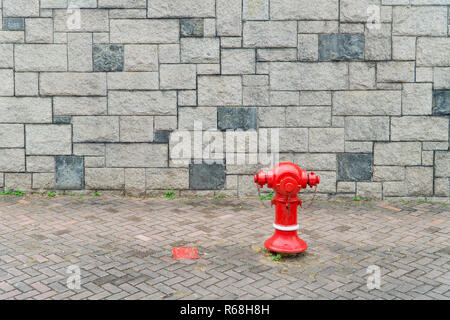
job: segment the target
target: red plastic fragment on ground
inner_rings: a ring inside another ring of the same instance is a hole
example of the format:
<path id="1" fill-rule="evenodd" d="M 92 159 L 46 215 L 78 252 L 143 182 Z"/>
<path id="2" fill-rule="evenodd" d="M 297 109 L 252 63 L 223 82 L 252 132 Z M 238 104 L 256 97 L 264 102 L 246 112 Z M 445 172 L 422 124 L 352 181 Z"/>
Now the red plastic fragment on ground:
<path id="1" fill-rule="evenodd" d="M 175 247 L 171 249 L 173 250 L 174 259 L 195 259 L 200 258 L 197 251 L 195 247 Z"/>

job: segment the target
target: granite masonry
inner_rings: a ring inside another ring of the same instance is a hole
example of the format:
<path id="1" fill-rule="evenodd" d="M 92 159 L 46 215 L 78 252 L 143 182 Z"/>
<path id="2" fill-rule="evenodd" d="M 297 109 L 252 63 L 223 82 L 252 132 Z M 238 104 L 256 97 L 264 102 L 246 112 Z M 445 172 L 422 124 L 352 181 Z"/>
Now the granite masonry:
<path id="1" fill-rule="evenodd" d="M 418 198 L 448 199 L 450 194 L 450 0 L 79 0 L 0 0 L 0 191 L 13 190 L 41 193 L 49 191 L 68 194 L 105 193 L 139 195 L 161 195 L 171 189 L 180 196 L 205 196 L 256 197 L 252 175 L 263 165 L 257 155 L 258 148 L 244 147 L 240 156 L 261 162 L 242 165 L 230 161 L 224 153 L 218 153 L 212 161 L 193 152 L 187 163 L 176 162 L 174 135 L 181 130 L 191 133 L 198 122 L 203 130 L 224 135 L 231 132 L 255 132 L 259 138 L 269 129 L 279 129 L 279 160 L 293 162 L 320 175 L 319 196 L 325 198 L 339 197 L 373 199 Z"/>

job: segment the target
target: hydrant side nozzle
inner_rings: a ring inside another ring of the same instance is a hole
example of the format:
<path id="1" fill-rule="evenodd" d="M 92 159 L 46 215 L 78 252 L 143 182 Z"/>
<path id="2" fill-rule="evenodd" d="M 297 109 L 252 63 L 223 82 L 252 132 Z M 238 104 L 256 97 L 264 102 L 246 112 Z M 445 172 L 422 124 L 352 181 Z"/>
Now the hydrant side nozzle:
<path id="1" fill-rule="evenodd" d="M 316 175 L 314 172 L 310 172 L 309 174 L 308 172 L 308 185 L 311 187 L 318 185 L 320 182 L 320 176 Z"/>

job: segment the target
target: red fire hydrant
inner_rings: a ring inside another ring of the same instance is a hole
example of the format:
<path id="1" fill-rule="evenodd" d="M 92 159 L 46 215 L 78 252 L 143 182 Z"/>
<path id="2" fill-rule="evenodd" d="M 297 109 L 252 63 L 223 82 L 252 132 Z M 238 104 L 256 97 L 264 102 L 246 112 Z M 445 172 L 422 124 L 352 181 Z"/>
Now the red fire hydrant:
<path id="1" fill-rule="evenodd" d="M 307 187 L 308 184 L 311 187 L 319 185 L 320 177 L 313 172 L 308 173 L 292 163 L 286 162 L 282 162 L 266 172 L 261 169 L 258 173 L 254 175 L 254 181 L 262 188 L 265 184 L 276 192 L 271 204 L 276 206 L 274 227 L 275 231 L 274 235 L 265 242 L 265 247 L 270 251 L 282 253 L 297 253 L 305 251 L 308 248 L 306 242 L 299 238 L 297 232 L 299 228 L 297 221 L 297 206 L 301 206 L 302 202 L 297 195 L 300 190 Z"/>

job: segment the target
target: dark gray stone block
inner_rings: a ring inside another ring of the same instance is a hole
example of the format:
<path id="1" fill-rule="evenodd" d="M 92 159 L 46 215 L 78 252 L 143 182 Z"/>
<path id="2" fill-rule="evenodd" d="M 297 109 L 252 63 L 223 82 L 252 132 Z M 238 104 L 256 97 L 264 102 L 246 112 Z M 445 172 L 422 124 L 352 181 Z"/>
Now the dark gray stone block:
<path id="1" fill-rule="evenodd" d="M 372 154 L 345 153 L 337 154 L 337 181 L 370 181 L 372 177 L 372 168 L 373 158 Z"/>
<path id="2" fill-rule="evenodd" d="M 53 121 L 53 123 L 58 124 L 70 124 L 72 119 L 72 117 L 70 116 L 54 116 Z"/>
<path id="3" fill-rule="evenodd" d="M 190 189 L 197 190 L 217 190 L 224 189 L 225 183 L 225 165 L 218 163 L 209 164 L 205 163 L 198 164 L 192 163 L 194 164 L 190 164 L 189 169 Z"/>
<path id="4" fill-rule="evenodd" d="M 360 34 L 319 34 L 319 61 L 339 61 L 362 60 L 364 59 L 364 35 Z"/>
<path id="5" fill-rule="evenodd" d="M 55 185 L 56 189 L 70 189 L 68 190 L 82 189 L 84 182 L 84 158 L 76 156 L 55 156 Z"/>
<path id="6" fill-rule="evenodd" d="M 24 18 L 3 18 L 2 25 L 2 29 L 6 31 L 24 31 L 25 26 L 24 23 Z"/>
<path id="7" fill-rule="evenodd" d="M 154 142 L 157 143 L 169 143 L 169 141 L 170 131 L 164 130 L 159 130 L 155 132 L 154 138 Z"/>
<path id="8" fill-rule="evenodd" d="M 94 72 L 110 72 L 123 71 L 124 61 L 124 47 L 121 45 L 95 44 L 93 46 L 93 50 Z"/>
<path id="9" fill-rule="evenodd" d="M 257 129 L 257 108 L 224 107 L 218 107 L 217 111 L 218 127 L 219 130 L 230 130 L 243 129 L 241 130 Z"/>
<path id="10" fill-rule="evenodd" d="M 433 93 L 433 115 L 450 115 L 450 90 L 435 90 Z"/>
<path id="11" fill-rule="evenodd" d="M 204 33 L 204 23 L 203 19 L 182 19 L 180 20 L 181 32 L 181 36 L 184 37 L 203 37 Z"/>

